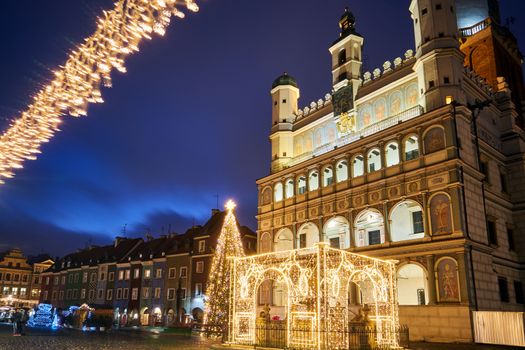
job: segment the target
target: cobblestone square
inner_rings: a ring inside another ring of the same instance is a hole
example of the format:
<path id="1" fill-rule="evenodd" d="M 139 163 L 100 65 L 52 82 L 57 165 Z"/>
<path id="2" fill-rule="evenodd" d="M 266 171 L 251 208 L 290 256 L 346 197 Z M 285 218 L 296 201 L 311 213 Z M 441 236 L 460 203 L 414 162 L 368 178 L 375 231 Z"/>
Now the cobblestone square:
<path id="1" fill-rule="evenodd" d="M 0 326 L 0 350 L 30 350 L 136 350 L 160 350 L 183 349 L 188 350 L 209 349 L 214 342 L 210 340 L 196 336 L 192 337 L 173 335 L 158 335 L 142 333 L 122 332 L 112 332 L 103 334 L 83 332 L 72 330 L 49 331 L 45 330 L 38 330 L 28 329 L 26 336 L 13 337 L 11 333 L 11 328 L 7 326 Z"/>

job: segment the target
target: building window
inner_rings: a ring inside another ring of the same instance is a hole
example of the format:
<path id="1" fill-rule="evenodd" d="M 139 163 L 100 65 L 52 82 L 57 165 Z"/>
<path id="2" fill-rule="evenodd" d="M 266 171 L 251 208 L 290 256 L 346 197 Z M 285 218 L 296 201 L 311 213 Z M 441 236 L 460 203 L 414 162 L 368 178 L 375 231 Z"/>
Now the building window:
<path id="1" fill-rule="evenodd" d="M 347 58 L 346 57 L 346 50 L 344 49 L 340 51 L 338 58 L 338 64 L 340 65 L 344 65 L 342 64 L 346 63 Z"/>
<path id="2" fill-rule="evenodd" d="M 202 294 L 202 284 L 200 283 L 196 283 L 195 286 L 195 295 L 197 296 L 201 296 Z"/>
<path id="3" fill-rule="evenodd" d="M 59 294 L 59 300 L 64 300 L 64 291 L 60 291 Z"/>
<path id="4" fill-rule="evenodd" d="M 27 289 L 22 287 L 21 289 L 20 287 L 20 294 L 18 294 L 22 297 L 25 297 L 26 295 Z"/>
<path id="5" fill-rule="evenodd" d="M 28 281 L 28 275 L 24 274 L 23 276 L 22 274 L 22 282 L 27 283 Z"/>
<path id="6" fill-rule="evenodd" d="M 386 145 L 385 149 L 386 167 L 387 167 L 393 166 L 399 164 L 400 160 L 399 155 L 399 147 L 397 142 L 391 142 Z"/>
<path id="7" fill-rule="evenodd" d="M 413 211 L 412 213 L 413 234 L 423 233 L 424 231 L 423 215 L 422 211 Z"/>
<path id="8" fill-rule="evenodd" d="M 137 300 L 138 298 L 138 288 L 133 288 L 132 290 L 131 299 L 133 300 Z"/>
<path id="9" fill-rule="evenodd" d="M 186 278 L 187 276 L 187 267 L 183 266 L 185 267 L 181 267 L 180 270 L 180 277 L 182 278 Z"/>
<path id="10" fill-rule="evenodd" d="M 91 301 L 95 299 L 95 292 L 94 290 L 90 290 L 89 293 L 89 300 Z"/>
<path id="11" fill-rule="evenodd" d="M 299 244 L 300 248 L 306 248 L 307 246 L 307 237 L 306 233 L 303 233 L 299 235 Z"/>
<path id="12" fill-rule="evenodd" d="M 81 294 L 80 298 L 83 299 L 87 298 L 86 297 L 86 289 L 81 289 Z"/>
<path id="13" fill-rule="evenodd" d="M 87 283 L 88 279 L 88 274 L 89 273 L 85 272 L 84 271 L 82 281 L 83 283 Z"/>
<path id="14" fill-rule="evenodd" d="M 145 269 L 144 272 L 144 278 L 146 279 L 150 279 L 151 275 L 151 270 L 149 269 Z M 135 271 L 135 278 L 138 278 L 137 274 L 138 270 L 137 268 Z"/>
<path id="15" fill-rule="evenodd" d="M 108 276 L 108 280 L 110 281 L 114 281 L 114 272 L 109 272 Z"/>
<path id="16" fill-rule="evenodd" d="M 186 288 L 181 288 L 181 299 L 185 299 L 186 297 Z"/>
<path id="17" fill-rule="evenodd" d="M 119 288 L 118 287 L 116 295 L 116 299 L 118 300 L 122 299 L 122 290 L 123 289 Z M 109 293 L 109 290 L 108 291 Z"/>
<path id="18" fill-rule="evenodd" d="M 154 298 L 156 299 L 160 299 L 161 297 L 161 288 L 155 288 L 154 293 Z"/>
<path id="19" fill-rule="evenodd" d="M 61 284 L 64 285 L 66 284 L 66 276 L 62 276 L 61 280 Z"/>
<path id="20" fill-rule="evenodd" d="M 298 179 L 297 184 L 298 188 L 297 189 L 299 195 L 302 195 L 306 193 L 306 188 L 307 190 L 306 183 L 306 177 L 304 176 L 300 176 Z"/>
<path id="21" fill-rule="evenodd" d="M 157 268 L 155 274 L 155 278 L 160 279 L 161 277 L 162 279 L 163 271 L 161 268 Z"/>
<path id="22" fill-rule="evenodd" d="M 294 195 L 294 180 L 292 179 L 287 179 L 285 183 L 285 198 L 288 199 L 293 197 Z"/>
<path id="23" fill-rule="evenodd" d="M 106 273 L 102 272 L 100 274 L 100 279 L 98 280 L 103 281 L 105 280 L 105 274 Z"/>
<path id="24" fill-rule="evenodd" d="M 346 160 L 341 160 L 343 161 L 338 162 L 336 166 L 336 181 L 339 183 L 348 180 L 348 164 Z"/>
<path id="25" fill-rule="evenodd" d="M 118 273 L 118 279 L 119 281 L 124 279 L 124 270 L 120 270 Z"/>
<path id="26" fill-rule="evenodd" d="M 198 249 L 200 253 L 201 253 L 205 252 L 206 248 L 206 241 L 204 240 L 200 240 L 198 243 Z"/>
<path id="27" fill-rule="evenodd" d="M 309 191 L 315 191 L 319 189 L 319 174 L 317 170 L 314 170 L 309 173 Z"/>
<path id="28" fill-rule="evenodd" d="M 480 171 L 484 176 L 485 174 L 485 181 L 488 182 L 489 182 L 489 165 L 488 161 L 481 161 L 480 164 Z"/>
<path id="29" fill-rule="evenodd" d="M 5 278 L 6 276 L 6 281 L 10 281 L 11 279 L 11 274 L 10 273 L 6 273 Z"/>
<path id="30" fill-rule="evenodd" d="M 380 150 L 376 148 L 369 151 L 368 156 L 368 171 L 369 173 L 374 172 L 380 170 L 382 166 L 381 161 L 381 155 Z"/>
<path id="31" fill-rule="evenodd" d="M 140 276 L 140 269 L 136 268 L 135 270 L 134 268 L 134 279 L 138 279 Z"/>
<path id="32" fill-rule="evenodd" d="M 169 271 L 169 277 L 167 278 L 171 279 L 175 279 L 176 277 L 176 268 L 170 268 Z"/>
<path id="33" fill-rule="evenodd" d="M 171 288 L 169 289 L 168 290 L 167 299 L 170 300 L 174 300 L 175 298 L 175 289 Z"/>
<path id="34" fill-rule="evenodd" d="M 203 273 L 204 271 L 204 262 L 202 261 L 198 261 L 196 264 L 196 273 Z"/>
<path id="35" fill-rule="evenodd" d="M 498 243 L 497 236 L 496 223 L 492 220 L 487 220 L 487 227 L 489 244 L 493 245 L 497 245 Z"/>
<path id="36" fill-rule="evenodd" d="M 333 176 L 333 171 L 331 167 L 326 167 L 323 171 L 323 187 L 327 187 L 332 185 L 334 181 Z"/>
<path id="37" fill-rule="evenodd" d="M 359 177 L 364 175 L 364 159 L 362 155 L 358 155 L 354 157 L 353 162 L 353 177 Z"/>
<path id="38" fill-rule="evenodd" d="M 112 289 L 108 289 L 106 293 L 106 299 L 110 301 L 113 299 L 113 291 Z"/>
<path id="39" fill-rule="evenodd" d="M 129 280 L 131 275 L 131 271 L 132 270 L 128 269 L 126 270 L 125 271 L 125 280 Z"/>
<path id="40" fill-rule="evenodd" d="M 413 135 L 407 138 L 404 145 L 405 147 L 405 160 L 408 161 L 419 158 L 419 149 L 418 140 L 417 136 Z"/>
<path id="41" fill-rule="evenodd" d="M 48 291 L 44 291 L 43 296 L 43 300 L 47 300 L 48 296 Z"/>
<path id="42" fill-rule="evenodd" d="M 507 232 L 508 242 L 509 250 L 511 251 L 515 251 L 515 247 L 514 232 L 511 228 L 507 228 Z"/>
<path id="43" fill-rule="evenodd" d="M 90 282 L 92 282 L 92 283 L 96 281 L 97 274 L 96 273 L 92 273 L 91 276 Z"/>
<path id="44" fill-rule="evenodd" d="M 129 288 L 124 288 L 123 291 L 123 299 L 128 299 L 129 295 Z M 138 291 L 137 292 L 138 294 Z"/>
<path id="45" fill-rule="evenodd" d="M 103 289 L 98 289 L 97 299 L 98 297 L 98 299 L 102 299 L 104 294 L 103 295 L 104 291 Z"/>
<path id="46" fill-rule="evenodd" d="M 148 287 L 144 287 L 143 290 L 143 296 L 142 294 L 143 299 L 149 299 L 150 295 L 150 288 Z"/>
<path id="47" fill-rule="evenodd" d="M 275 202 L 279 202 L 283 200 L 283 187 L 282 183 L 278 182 L 280 183 L 275 184 L 274 189 L 274 200 Z"/>
<path id="48" fill-rule="evenodd" d="M 500 177 L 501 191 L 504 193 L 508 193 L 508 189 L 506 175 L 504 173 L 500 173 Z"/>
<path id="49" fill-rule="evenodd" d="M 498 282 L 500 298 L 501 302 L 505 302 L 508 303 L 509 301 L 509 297 L 507 279 L 504 277 L 498 277 Z"/>
<path id="50" fill-rule="evenodd" d="M 514 281 L 514 287 L 516 303 L 519 304 L 524 304 L 524 298 L 522 282 L 520 281 Z"/>

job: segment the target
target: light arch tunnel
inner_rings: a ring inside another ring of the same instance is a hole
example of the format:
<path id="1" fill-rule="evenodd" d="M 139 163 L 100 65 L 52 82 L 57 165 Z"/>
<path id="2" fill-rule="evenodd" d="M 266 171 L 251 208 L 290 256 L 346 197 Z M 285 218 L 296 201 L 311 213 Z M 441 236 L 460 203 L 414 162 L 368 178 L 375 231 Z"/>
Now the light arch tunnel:
<path id="1" fill-rule="evenodd" d="M 230 304 L 230 342 L 237 344 L 256 344 L 259 333 L 257 326 L 260 322 L 278 322 L 287 333 L 286 337 L 287 347 L 297 346 L 322 349 L 339 348 L 348 342 L 346 329 L 364 304 L 370 307 L 370 319 L 374 321 L 377 329 L 375 341 L 379 344 L 395 346 L 399 343 L 395 331 L 399 325 L 397 312 L 396 293 L 395 262 L 376 259 L 331 248 L 324 242 L 310 248 L 281 251 L 233 259 L 233 291 Z M 279 286 L 277 292 L 273 292 L 274 303 L 269 302 L 272 284 Z"/>
<path id="2" fill-rule="evenodd" d="M 338 249 L 347 249 L 353 247 L 361 247 L 385 243 L 385 221 L 382 213 L 374 209 L 367 209 L 358 213 L 355 218 L 352 231 L 348 220 L 342 216 L 335 216 L 327 220 L 321 230 L 314 222 L 308 222 L 300 226 L 295 234 L 291 228 L 283 228 L 277 231 L 272 239 L 269 233 L 261 234 L 260 253 L 286 251 L 299 248 L 309 248 L 321 241 L 328 243 L 330 247 Z M 390 211 L 389 220 L 390 238 L 394 242 L 423 238 L 425 234 L 424 215 L 422 207 L 417 201 L 409 199 L 395 204 Z M 415 305 L 428 303 L 428 277 L 424 269 L 418 265 L 399 267 L 398 277 L 399 283 L 400 305 Z M 282 292 L 282 285 L 274 284 L 273 289 L 267 292 L 272 295 L 272 299 L 279 299 Z M 271 287 L 264 286 L 265 290 Z M 353 240 L 350 238 L 353 233 Z"/>

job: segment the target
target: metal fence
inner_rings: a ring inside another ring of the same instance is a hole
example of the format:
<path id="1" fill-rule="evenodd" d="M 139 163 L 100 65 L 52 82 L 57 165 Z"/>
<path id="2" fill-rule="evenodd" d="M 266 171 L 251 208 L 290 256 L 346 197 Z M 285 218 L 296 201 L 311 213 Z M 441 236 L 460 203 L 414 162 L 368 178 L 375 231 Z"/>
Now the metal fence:
<path id="1" fill-rule="evenodd" d="M 318 348 L 318 344 L 321 344 L 321 349 L 358 350 L 381 350 L 400 349 L 390 342 L 393 339 L 397 339 L 400 347 L 409 348 L 409 328 L 403 325 L 394 331 L 379 330 L 374 327 L 360 326 L 350 325 L 346 330 L 336 331 L 314 331 L 309 327 L 294 327 L 289 330 L 284 322 L 272 322 L 268 323 L 255 325 L 250 329 L 244 329 L 243 333 L 249 336 L 236 340 L 235 343 L 256 348 L 269 348 L 293 350 L 302 350 Z M 200 325 L 199 330 L 209 336 L 216 337 L 222 337 L 222 341 L 229 341 L 227 331 L 212 325 Z"/>

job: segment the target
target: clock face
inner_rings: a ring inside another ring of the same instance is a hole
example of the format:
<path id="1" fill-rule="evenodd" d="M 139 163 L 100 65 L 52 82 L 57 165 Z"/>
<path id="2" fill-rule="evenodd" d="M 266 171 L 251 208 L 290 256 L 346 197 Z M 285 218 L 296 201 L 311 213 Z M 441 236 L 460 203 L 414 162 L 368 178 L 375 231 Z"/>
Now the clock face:
<path id="1" fill-rule="evenodd" d="M 334 114 L 336 117 L 353 109 L 353 90 L 352 85 L 348 85 L 334 93 L 333 98 L 334 110 Z"/>

